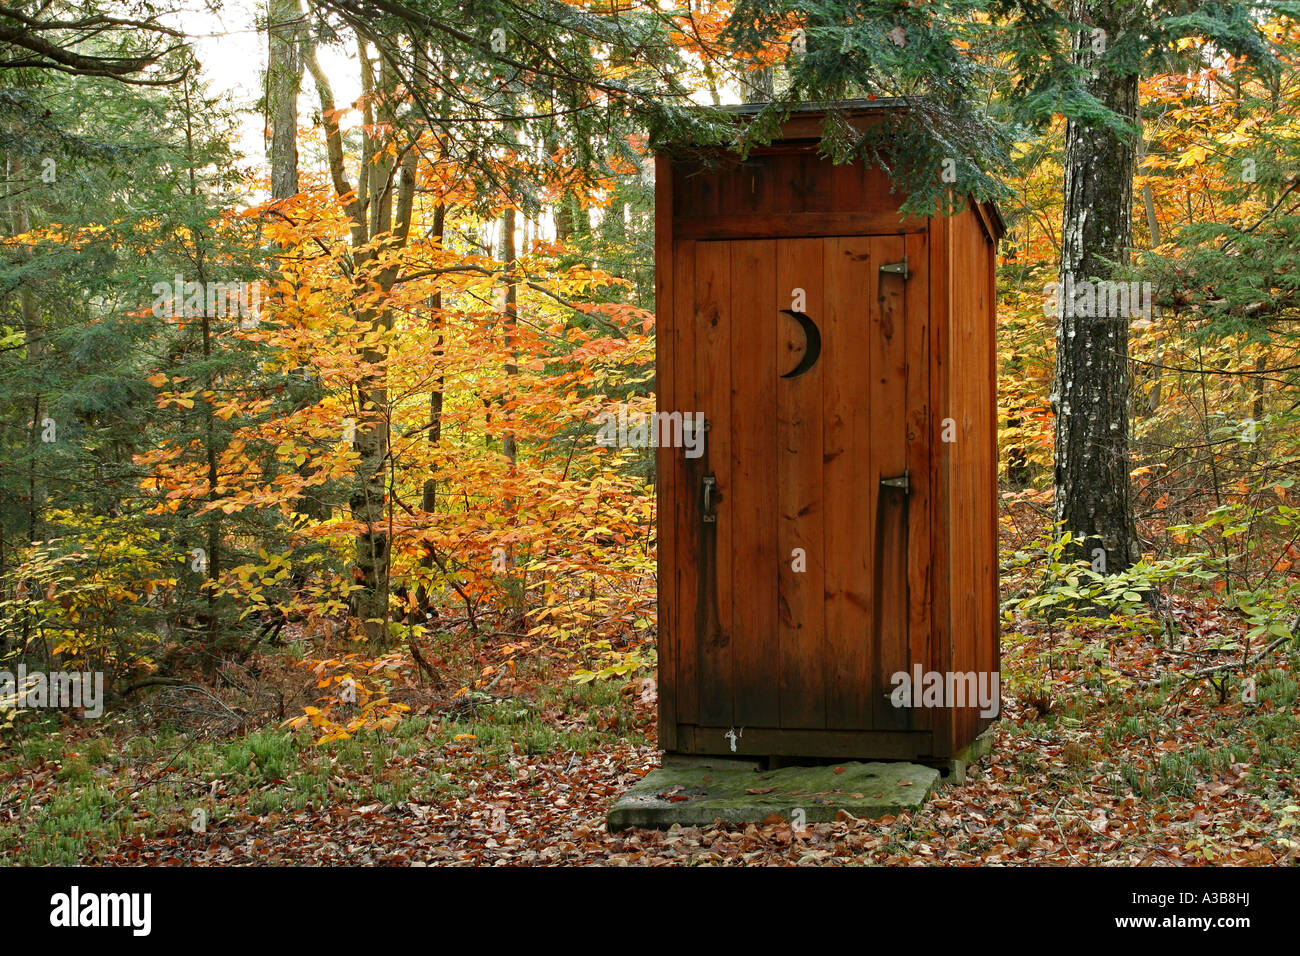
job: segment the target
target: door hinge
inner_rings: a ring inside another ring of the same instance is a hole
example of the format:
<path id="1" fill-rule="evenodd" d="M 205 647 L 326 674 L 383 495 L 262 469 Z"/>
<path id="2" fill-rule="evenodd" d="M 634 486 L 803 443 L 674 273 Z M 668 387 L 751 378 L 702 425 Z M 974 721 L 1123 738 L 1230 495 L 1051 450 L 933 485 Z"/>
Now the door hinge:
<path id="1" fill-rule="evenodd" d="M 908 259 L 906 255 L 901 262 L 885 264 L 880 266 L 880 272 L 900 275 L 906 281 L 911 275 Z"/>
<path id="2" fill-rule="evenodd" d="M 896 488 L 901 490 L 905 494 L 910 494 L 910 469 L 906 469 L 902 475 L 888 478 L 882 478 L 879 484 L 883 487 Z"/>

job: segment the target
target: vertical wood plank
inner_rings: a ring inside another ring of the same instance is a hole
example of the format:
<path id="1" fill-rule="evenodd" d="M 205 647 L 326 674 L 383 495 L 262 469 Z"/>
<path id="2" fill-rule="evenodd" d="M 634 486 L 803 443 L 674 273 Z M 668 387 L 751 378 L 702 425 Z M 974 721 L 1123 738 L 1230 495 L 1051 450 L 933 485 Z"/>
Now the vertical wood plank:
<path id="1" fill-rule="evenodd" d="M 1000 672 L 1000 638 L 1001 634 L 999 545 L 999 488 L 997 475 L 999 455 L 997 384 L 998 371 L 996 274 L 998 245 L 996 240 L 990 239 L 986 246 L 987 254 L 986 265 L 988 314 L 984 323 L 984 330 L 988 343 L 986 399 L 990 405 L 986 427 L 990 430 L 989 436 L 982 439 L 993 454 L 986 470 L 986 479 L 993 498 L 986 519 L 989 525 L 989 545 L 992 561 L 990 581 L 985 585 L 992 604 L 987 614 L 990 631 L 987 637 L 988 665 L 994 672 Z M 981 718 L 981 728 L 991 722 L 993 718 Z"/>
<path id="2" fill-rule="evenodd" d="M 907 353 L 906 418 L 907 461 L 912 483 L 908 517 L 908 672 L 918 663 L 923 671 L 929 669 L 931 660 L 930 639 L 931 575 L 930 546 L 930 437 L 932 433 L 930 418 L 929 266 L 927 239 L 925 233 L 906 236 L 906 253 L 914 274 L 907 284 L 905 304 Z M 930 729 L 932 712 L 923 708 L 912 713 L 912 729 Z"/>
<path id="3" fill-rule="evenodd" d="M 825 726 L 825 581 L 823 552 L 822 417 L 822 363 L 820 359 L 805 372 L 793 378 L 777 377 L 777 387 L 778 629 L 780 660 L 780 723 L 783 728 L 821 728 Z M 802 290 L 801 312 L 819 327 L 826 322 L 823 291 L 823 239 L 796 239 L 777 242 L 776 294 L 782 309 L 793 309 L 795 288 Z M 777 372 L 780 377 L 797 367 L 809 347 L 808 335 L 796 319 L 782 312 L 777 319 Z"/>
<path id="4" fill-rule="evenodd" d="M 678 624 L 673 617 L 676 605 L 675 579 L 679 558 L 675 550 L 674 515 L 678 506 L 672 448 L 661 447 L 656 450 L 656 520 L 658 687 L 658 741 L 662 750 L 671 751 L 677 748 L 678 630 Z M 658 154 L 655 162 L 656 184 L 655 200 L 656 408 L 660 410 L 672 409 L 674 400 L 674 351 L 676 319 L 675 306 L 679 280 L 675 280 L 672 227 L 673 203 L 673 167 L 668 155 Z"/>
<path id="5" fill-rule="evenodd" d="M 871 701 L 872 729 L 907 729 L 911 709 L 891 705 L 891 674 L 908 670 L 907 517 L 910 508 L 909 495 L 901 489 L 882 487 L 881 480 L 903 475 L 907 466 L 906 418 L 906 322 L 904 299 L 907 282 L 901 275 L 881 272 L 880 265 L 902 262 L 906 246 L 901 236 L 872 240 L 870 340 L 869 452 L 872 463 L 868 481 L 876 490 L 875 532 L 872 540 L 873 562 L 872 672 L 866 689 Z"/>
<path id="6" fill-rule="evenodd" d="M 950 496 L 947 502 L 950 567 L 950 656 L 948 669 L 958 673 L 968 669 L 970 606 L 969 577 L 970 551 L 979 545 L 969 537 L 969 508 L 963 505 L 969 493 L 968 476 L 971 450 L 969 436 L 971 417 L 969 386 L 969 369 L 974 356 L 969 352 L 968 329 L 974 319 L 970 312 L 969 290 L 970 286 L 968 227 L 964 213 L 950 219 L 949 281 L 952 306 L 947 334 L 950 384 L 948 409 L 944 412 L 956 425 L 956 441 L 945 444 L 948 458 Z M 955 707 L 951 709 L 954 750 L 959 749 L 967 734 L 967 713 Z"/>
<path id="7" fill-rule="evenodd" d="M 776 242 L 759 240 L 731 242 L 731 357 L 732 361 L 731 494 L 720 505 L 732 516 L 732 661 L 735 684 L 735 716 L 737 726 L 779 727 L 779 651 L 777 641 L 777 552 L 775 508 L 776 422 L 776 323 L 779 307 L 776 291 Z"/>
<path id="8" fill-rule="evenodd" d="M 942 673 L 951 669 L 952 655 L 951 577 L 950 573 L 952 534 L 950 507 L 952 491 L 950 483 L 950 445 L 941 441 L 941 422 L 951 416 L 949 396 L 951 373 L 950 350 L 948 336 L 951 311 L 949 260 L 951 244 L 951 219 L 937 216 L 929 218 L 929 311 L 931 354 L 931 423 L 927 439 L 931 448 L 930 477 L 931 507 L 931 669 Z M 947 756 L 953 753 L 954 721 L 952 712 L 943 709 L 930 714 L 935 756 Z"/>
<path id="9" fill-rule="evenodd" d="M 961 384 L 953 401 L 959 426 L 957 446 L 953 450 L 954 472 L 959 490 L 953 501 L 955 525 L 961 547 L 954 550 L 953 606 L 961 611 L 953 620 L 955 670 L 962 673 L 979 671 L 981 656 L 975 645 L 983 638 L 982 612 L 987 603 L 982 586 L 981 566 L 985 561 L 985 501 L 982 473 L 989 454 L 981 440 L 982 426 L 986 342 L 983 335 L 984 284 L 980 253 L 984 239 L 974 211 L 969 207 L 954 219 L 955 244 L 953 260 L 955 303 L 952 330 L 954 379 Z M 965 706 L 957 709 L 954 747 L 959 749 L 973 738 L 979 709 L 968 700 Z"/>
<path id="10" fill-rule="evenodd" d="M 674 580 L 675 604 L 674 619 L 677 635 L 677 704 L 680 724 L 695 724 L 698 720 L 698 681 L 697 664 L 701 637 L 697 623 L 698 557 L 697 527 L 699 510 L 695 498 L 695 487 L 698 481 L 695 464 L 685 456 L 682 448 L 671 448 L 675 484 L 675 507 L 671 516 L 676 555 Z M 674 384 L 672 412 L 689 410 L 695 407 L 695 362 L 698 321 L 695 299 L 700 281 L 696 264 L 696 250 L 700 244 L 692 241 L 677 241 L 673 266 L 678 277 L 675 297 Z"/>
<path id="11" fill-rule="evenodd" d="M 838 238 L 825 240 L 824 283 L 826 321 L 823 325 L 823 472 L 826 646 L 828 655 L 827 727 L 831 729 L 870 729 L 870 638 L 872 591 L 871 561 L 877 484 L 872 478 L 869 450 L 870 387 L 872 350 L 870 332 L 871 274 L 880 264 L 873 261 L 869 239 Z"/>
<path id="12" fill-rule="evenodd" d="M 693 579 L 703 591 L 698 607 L 692 606 L 691 626 L 698 632 L 698 644 L 691 662 L 693 722 L 711 726 L 730 725 L 734 711 L 732 621 L 732 558 L 734 515 L 731 508 L 731 346 L 733 321 L 730 242 L 697 242 L 692 320 L 696 331 L 692 363 L 694 374 L 689 407 L 682 412 L 702 411 L 709 424 L 702 456 L 691 470 L 691 483 L 685 508 L 691 541 L 698 543 L 690 557 Z M 709 474 L 715 476 L 718 501 L 713 523 L 702 522 L 702 478 Z"/>
<path id="13" fill-rule="evenodd" d="M 959 498 L 961 541 L 969 542 L 962 555 L 963 577 L 954 600 L 963 602 L 962 626 L 954 626 L 954 640 L 959 643 L 961 652 L 957 669 L 964 673 L 978 670 L 982 655 L 976 645 L 982 636 L 982 611 L 986 603 L 980 587 L 979 567 L 983 560 L 984 532 L 983 524 L 982 469 L 988 455 L 979 439 L 983 409 L 984 344 L 982 340 L 982 306 L 984 283 L 980 268 L 979 244 L 983 242 L 982 232 L 976 221 L 976 215 L 969 207 L 961 216 L 961 247 L 955 263 L 962 278 L 962 306 L 958 313 L 961 320 L 955 327 L 957 333 L 954 354 L 962 356 L 962 393 L 963 421 L 960 441 L 966 446 L 958 450 L 962 492 Z M 967 706 L 960 710 L 958 748 L 972 738 L 978 708 Z"/>

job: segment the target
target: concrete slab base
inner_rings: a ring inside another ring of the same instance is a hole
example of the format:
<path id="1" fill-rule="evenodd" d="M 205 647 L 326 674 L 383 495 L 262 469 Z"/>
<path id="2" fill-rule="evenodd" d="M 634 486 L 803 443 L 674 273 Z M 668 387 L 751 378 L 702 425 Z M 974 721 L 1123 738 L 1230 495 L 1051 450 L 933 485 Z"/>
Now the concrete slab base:
<path id="1" fill-rule="evenodd" d="M 613 805 L 607 815 L 607 827 L 611 832 L 633 827 L 665 829 L 673 825 L 704 826 L 719 821 L 726 823 L 761 823 L 774 815 L 791 822 L 808 824 L 835 821 L 842 810 L 858 818 L 879 817 L 921 807 L 939 778 L 939 770 L 911 763 L 849 762 L 823 766 L 789 767 L 767 771 L 725 766 L 687 766 L 667 767 L 652 771 Z"/>
<path id="2" fill-rule="evenodd" d="M 687 769 L 691 768 L 710 769 L 732 769 L 752 771 L 759 771 L 765 769 L 762 760 L 755 758 L 722 757 L 710 755 L 686 755 L 663 753 L 661 757 L 662 766 L 666 769 Z"/>
<path id="3" fill-rule="evenodd" d="M 941 783 L 951 786 L 963 786 L 966 782 L 966 777 L 969 766 L 977 762 L 991 752 L 994 733 L 994 725 L 990 725 L 956 757 L 946 761 L 943 769 L 944 777 Z"/>

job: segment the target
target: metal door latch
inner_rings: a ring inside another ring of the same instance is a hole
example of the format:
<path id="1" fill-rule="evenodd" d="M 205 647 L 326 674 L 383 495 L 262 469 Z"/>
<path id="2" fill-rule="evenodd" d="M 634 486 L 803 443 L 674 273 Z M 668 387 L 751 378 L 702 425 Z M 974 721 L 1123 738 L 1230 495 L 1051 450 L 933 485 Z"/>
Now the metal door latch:
<path id="1" fill-rule="evenodd" d="M 904 473 L 899 476 L 881 479 L 880 484 L 883 487 L 896 488 L 902 490 L 904 494 L 910 494 L 910 469 L 905 469 Z"/>
<path id="2" fill-rule="evenodd" d="M 700 431 L 707 432 L 712 428 L 709 420 L 701 415 L 699 417 L 703 425 L 697 424 L 696 416 L 689 413 L 683 414 L 682 427 L 682 434 L 684 439 L 689 439 L 694 438 L 697 432 L 697 427 Z"/>
<path id="3" fill-rule="evenodd" d="M 905 280 L 911 277 L 911 273 L 909 267 L 908 258 L 905 256 L 901 262 L 886 264 L 880 266 L 880 272 L 900 275 Z"/>

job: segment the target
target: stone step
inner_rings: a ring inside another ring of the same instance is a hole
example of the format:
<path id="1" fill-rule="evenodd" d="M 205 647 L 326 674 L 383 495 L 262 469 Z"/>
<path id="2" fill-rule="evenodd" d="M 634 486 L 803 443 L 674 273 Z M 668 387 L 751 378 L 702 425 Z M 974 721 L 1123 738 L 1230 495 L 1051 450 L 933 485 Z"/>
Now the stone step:
<path id="1" fill-rule="evenodd" d="M 611 832 L 634 827 L 665 830 L 675 824 L 704 827 L 718 821 L 726 823 L 761 823 L 774 814 L 794 824 L 834 822 L 841 810 L 859 818 L 882 817 L 921 807 L 940 775 L 934 768 L 906 762 L 845 763 L 821 766 L 798 766 L 766 771 L 722 765 L 671 766 L 651 771 L 612 806 L 607 815 L 607 827 Z"/>

